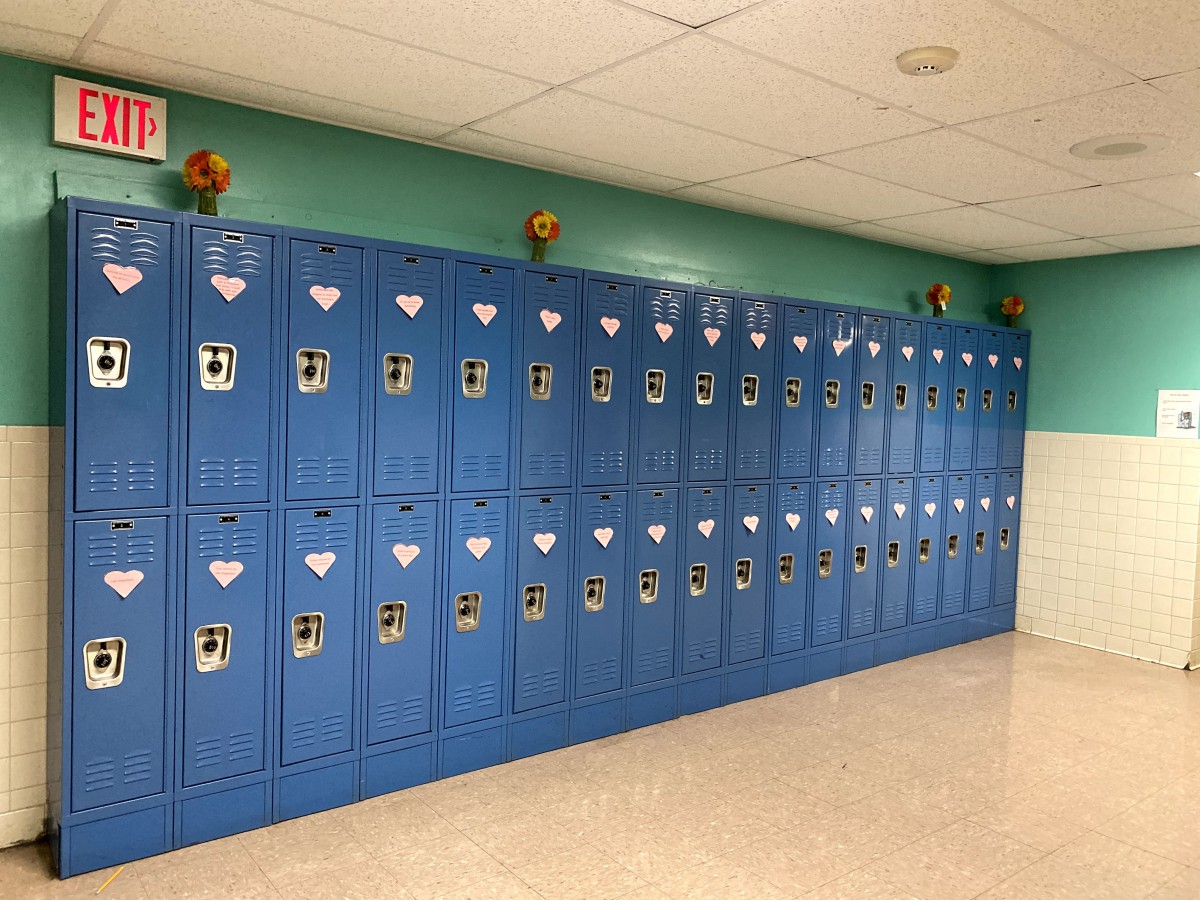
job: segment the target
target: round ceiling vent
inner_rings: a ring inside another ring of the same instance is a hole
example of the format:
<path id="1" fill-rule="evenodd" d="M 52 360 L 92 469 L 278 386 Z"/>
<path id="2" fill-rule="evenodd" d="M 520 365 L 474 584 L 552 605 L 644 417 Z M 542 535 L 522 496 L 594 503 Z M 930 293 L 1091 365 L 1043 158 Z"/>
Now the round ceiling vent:
<path id="1" fill-rule="evenodd" d="M 958 52 L 952 48 L 939 46 L 931 46 L 912 49 L 901 54 L 896 61 L 901 72 L 913 76 L 926 76 L 942 74 L 955 66 L 959 58 Z"/>
<path id="2" fill-rule="evenodd" d="M 1171 140 L 1165 136 L 1148 134 L 1125 134 L 1102 136 L 1078 143 L 1069 149 L 1071 154 L 1084 159 L 1103 160 L 1123 159 L 1151 154 L 1170 146 Z"/>

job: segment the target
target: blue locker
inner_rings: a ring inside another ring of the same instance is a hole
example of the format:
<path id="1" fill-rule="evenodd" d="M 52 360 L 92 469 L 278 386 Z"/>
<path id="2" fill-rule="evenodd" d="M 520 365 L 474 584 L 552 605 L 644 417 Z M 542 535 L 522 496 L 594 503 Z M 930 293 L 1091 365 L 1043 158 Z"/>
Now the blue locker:
<path id="1" fill-rule="evenodd" d="M 953 360 L 953 326 L 941 323 L 928 321 L 925 325 L 925 345 L 921 405 L 920 450 L 919 471 L 923 473 L 939 473 L 946 469 L 946 448 L 950 406 L 953 402 L 949 395 Z"/>
<path id="2" fill-rule="evenodd" d="M 1005 337 L 1005 348 L 1001 363 L 1003 370 L 1002 376 L 1003 404 L 1001 414 L 1001 468 L 1018 469 L 1022 466 L 1025 431 L 1026 390 L 1029 335 L 1009 332 Z"/>
<path id="3" fill-rule="evenodd" d="M 972 480 L 971 475 L 946 475 L 946 501 L 944 511 L 944 528 L 942 546 L 943 562 L 940 617 L 954 616 L 964 612 L 966 607 L 967 576 L 970 557 L 971 532 Z"/>
<path id="4" fill-rule="evenodd" d="M 820 350 L 818 338 L 819 311 L 811 307 L 784 305 L 783 343 L 781 347 L 778 452 L 778 477 L 785 479 L 800 479 L 812 476 L 812 449 L 815 443 L 815 403 L 820 390 L 816 375 Z"/>
<path id="5" fill-rule="evenodd" d="M 380 251 L 377 256 L 377 289 L 375 316 L 375 359 L 366 362 L 374 388 L 373 493 L 376 497 L 430 493 L 438 491 L 442 430 L 440 414 L 447 366 L 444 331 L 447 274 L 445 258 L 416 250 Z"/>
<path id="6" fill-rule="evenodd" d="M 729 582 L 729 623 L 726 656 L 728 664 L 733 665 L 763 658 L 766 654 L 767 604 L 768 591 L 774 572 L 769 555 L 771 531 L 771 493 L 769 485 L 735 485 L 729 556 L 733 561 Z"/>
<path id="7" fill-rule="evenodd" d="M 630 530 L 628 495 L 624 492 L 581 494 L 579 500 L 578 560 L 570 594 L 571 602 L 575 604 L 575 642 L 576 651 L 574 695 L 578 700 L 621 689 L 625 670 L 623 651 L 625 616 L 629 587 L 627 575 L 626 554 Z"/>
<path id="8" fill-rule="evenodd" d="M 585 383 L 582 395 L 582 486 L 627 485 L 630 477 L 630 437 L 631 403 L 636 385 L 633 370 L 633 351 L 635 332 L 633 317 L 637 288 L 635 283 L 593 276 L 586 281 L 585 318 L 583 326 L 583 376 Z"/>
<path id="9" fill-rule="evenodd" d="M 774 472 L 773 451 L 775 406 L 778 360 L 778 303 L 771 299 L 743 296 L 739 301 L 738 353 L 740 380 L 740 397 L 734 401 L 734 479 L 770 479 Z"/>
<path id="10" fill-rule="evenodd" d="M 511 431 L 512 347 L 515 312 L 513 269 L 505 267 L 459 260 L 455 265 L 455 348 L 453 380 L 453 447 L 451 489 L 455 491 L 505 490 L 509 485 Z"/>
<path id="11" fill-rule="evenodd" d="M 67 752 L 71 761 L 69 811 L 77 812 L 162 793 L 166 787 L 166 690 L 171 678 L 167 626 L 169 555 L 168 519 L 159 517 L 76 523 L 74 533 L 73 623 L 74 647 L 70 649 L 72 682 L 66 695 L 73 739 Z"/>
<path id="12" fill-rule="evenodd" d="M 849 577 L 847 631 L 847 638 L 861 637 L 874 633 L 877 627 L 876 616 L 878 601 L 880 563 L 880 536 L 884 493 L 882 480 L 877 479 L 854 481 L 850 514 L 851 520 L 850 533 L 852 552 L 848 561 Z"/>
<path id="13" fill-rule="evenodd" d="M 439 505 L 435 500 L 375 505 L 372 511 L 372 539 L 369 598 L 362 613 L 366 626 L 365 641 L 366 693 L 363 715 L 366 719 L 366 742 L 368 746 L 430 732 L 434 728 L 433 713 L 434 703 L 436 599 L 443 596 L 440 590 L 441 567 Z"/>
<path id="14" fill-rule="evenodd" d="M 637 492 L 633 540 L 633 577 L 637 600 L 631 599 L 632 626 L 630 652 L 632 672 L 631 684 L 637 686 L 668 680 L 675 675 L 675 623 L 678 598 L 678 543 L 683 520 L 678 488 L 661 490 L 644 490 Z"/>
<path id="15" fill-rule="evenodd" d="M 171 504 L 169 473 L 172 396 L 176 293 L 174 227 L 166 222 L 78 212 L 76 222 L 75 336 L 74 415 L 74 506 L 77 511 L 163 507 Z"/>
<path id="16" fill-rule="evenodd" d="M 733 298 L 703 292 L 694 291 L 691 319 L 691 381 L 686 387 L 690 402 L 687 481 L 721 481 L 727 478 L 727 453 L 732 397 L 741 387 L 733 384 L 733 349 L 736 338 L 733 325 Z"/>
<path id="17" fill-rule="evenodd" d="M 268 637 L 269 579 L 274 567 L 273 537 L 266 512 L 237 513 L 188 516 L 185 596 L 180 648 L 183 677 L 182 737 L 183 783 L 185 787 L 264 770 L 267 764 L 265 751 L 273 666 Z"/>
<path id="18" fill-rule="evenodd" d="M 921 367 L 923 356 L 923 335 L 924 325 L 920 320 L 895 318 L 892 325 L 892 396 L 883 400 L 890 405 L 890 422 L 888 432 L 888 473 L 894 475 L 913 474 L 917 466 L 917 443 L 919 412 L 921 405 Z"/>
<path id="19" fill-rule="evenodd" d="M 943 526 L 944 518 L 944 485 L 942 476 L 921 476 L 916 479 L 917 489 L 917 508 L 914 512 L 915 520 L 914 525 L 915 539 L 911 548 L 913 584 L 912 623 L 919 624 L 936 620 L 941 586 Z"/>
<path id="20" fill-rule="evenodd" d="M 443 617 L 445 638 L 442 702 L 443 723 L 447 728 L 498 717 L 503 711 L 503 696 L 507 610 L 513 608 L 507 577 L 508 500 L 502 499 L 452 501 L 447 560 L 448 585 L 445 595 L 451 602 Z"/>
<path id="21" fill-rule="evenodd" d="M 974 466 L 974 451 L 976 408 L 980 362 L 980 329 L 959 326 L 955 328 L 953 382 L 953 397 L 950 409 L 950 431 L 948 465 L 949 471 L 968 471 Z"/>
<path id="22" fill-rule="evenodd" d="M 687 490 L 687 514 L 685 520 L 683 570 L 680 577 L 683 610 L 682 635 L 682 674 L 687 675 L 712 669 L 721 666 L 724 609 L 726 518 L 726 489 L 722 487 L 696 487 Z"/>
<path id="23" fill-rule="evenodd" d="M 859 390 L 857 418 L 854 433 L 855 437 L 853 466 L 855 475 L 880 475 L 884 473 L 885 445 L 888 434 L 890 400 L 888 375 L 892 325 L 891 318 L 864 312 L 860 317 L 857 349 Z"/>
<path id="24" fill-rule="evenodd" d="M 687 335 L 684 329 L 684 318 L 689 292 L 684 289 L 646 285 L 643 289 L 638 315 L 639 340 L 638 359 L 633 388 L 637 406 L 637 482 L 642 484 L 679 481 L 681 477 L 681 440 L 683 428 L 683 400 L 695 387 L 685 384 L 684 353 Z"/>
<path id="25" fill-rule="evenodd" d="M 289 510 L 285 518 L 284 582 L 281 630 L 282 645 L 281 760 L 284 765 L 310 760 L 354 749 L 353 717 L 355 688 L 357 553 L 358 510 L 353 507 Z"/>
<path id="26" fill-rule="evenodd" d="M 513 712 L 520 713 L 562 702 L 566 699 L 566 680 L 570 569 L 572 543 L 569 525 L 572 513 L 570 495 L 520 498 L 518 528 L 516 532 L 516 586 L 518 601 L 515 605 L 514 696 Z"/>
<path id="27" fill-rule="evenodd" d="M 850 471 L 851 430 L 857 399 L 854 395 L 855 339 L 855 315 L 852 311 L 826 307 L 821 312 L 821 359 L 819 375 L 817 478 L 825 478 L 848 475 Z"/>
<path id="28" fill-rule="evenodd" d="M 999 464 L 999 446 L 1000 420 L 1002 404 L 1002 369 L 1004 333 L 999 331 L 983 330 L 981 336 L 981 344 L 979 366 L 978 405 L 975 439 L 975 469 L 996 469 Z"/>
<path id="29" fill-rule="evenodd" d="M 998 607 L 1015 604 L 1017 586 L 1021 491 L 1022 475 L 1018 472 L 1001 472 L 999 478 L 997 504 L 995 566 L 995 593 L 993 605 Z"/>
<path id="30" fill-rule="evenodd" d="M 824 482 L 815 484 L 812 557 L 815 571 L 813 577 L 812 646 L 817 647 L 839 642 L 843 639 L 842 629 L 848 559 L 849 486 L 846 481 Z"/>
<path id="31" fill-rule="evenodd" d="M 771 597 L 771 655 L 784 654 L 803 649 L 806 645 L 807 608 L 810 591 L 810 547 L 813 528 L 811 486 L 808 482 L 776 485 L 774 521 L 774 554 L 776 558 L 776 569 Z"/>
<path id="32" fill-rule="evenodd" d="M 914 478 L 890 478 L 887 483 L 886 496 L 881 514 L 883 518 L 883 532 L 880 591 L 881 600 L 879 631 L 886 631 L 907 625 L 910 594 L 910 578 L 913 568 L 913 523 L 919 512 L 915 502 Z"/>
<path id="33" fill-rule="evenodd" d="M 271 427 L 274 415 L 271 387 L 275 346 L 276 296 L 275 240 L 268 235 L 195 227 L 190 230 L 190 270 L 188 304 L 188 325 L 187 502 L 193 506 L 268 501 L 271 497 Z"/>
<path id="34" fill-rule="evenodd" d="M 998 511 L 997 485 L 998 477 L 995 473 L 977 473 L 974 477 L 974 493 L 971 522 L 971 558 L 968 603 L 969 610 L 985 609 L 992 605 L 993 576 L 997 539 L 995 524 Z"/>
<path id="35" fill-rule="evenodd" d="M 288 321 L 288 352 L 281 370 L 286 387 L 287 500 L 322 500 L 357 497 L 359 477 L 359 431 L 360 413 L 364 252 L 360 247 L 292 238 L 289 242 Z"/>
<path id="36" fill-rule="evenodd" d="M 577 365 L 575 343 L 579 280 L 573 276 L 526 270 L 524 274 L 523 358 L 521 367 L 525 384 L 518 388 L 520 419 L 519 487 L 527 489 L 566 487 L 573 483 Z"/>

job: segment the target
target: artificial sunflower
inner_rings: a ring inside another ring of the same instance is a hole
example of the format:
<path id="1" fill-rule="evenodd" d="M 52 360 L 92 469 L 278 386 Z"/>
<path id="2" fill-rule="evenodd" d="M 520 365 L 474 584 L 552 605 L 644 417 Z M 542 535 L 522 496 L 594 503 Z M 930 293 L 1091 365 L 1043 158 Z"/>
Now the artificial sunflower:
<path id="1" fill-rule="evenodd" d="M 544 261 L 544 257 L 546 245 L 556 240 L 560 235 L 561 229 L 557 217 L 552 213 L 543 209 L 539 209 L 531 213 L 525 222 L 525 235 L 533 244 L 532 261 Z"/>
<path id="2" fill-rule="evenodd" d="M 205 149 L 197 151 L 188 156 L 182 169 L 182 180 L 189 190 L 199 193 L 198 213 L 216 216 L 216 195 L 224 192 L 229 188 L 231 172 L 228 162 L 217 153 Z"/>
<path id="3" fill-rule="evenodd" d="M 1025 309 L 1025 305 L 1023 299 L 1018 295 L 1010 295 L 1003 298 L 1000 303 L 1000 307 L 1001 313 L 1007 317 L 1007 324 L 1011 327 L 1015 326 L 1017 317 L 1023 313 Z"/>
<path id="4" fill-rule="evenodd" d="M 944 313 L 946 307 L 950 301 L 951 297 L 951 290 L 948 285 L 940 283 L 935 283 L 926 291 L 926 302 L 933 307 L 933 313 L 935 317 L 941 317 Z"/>

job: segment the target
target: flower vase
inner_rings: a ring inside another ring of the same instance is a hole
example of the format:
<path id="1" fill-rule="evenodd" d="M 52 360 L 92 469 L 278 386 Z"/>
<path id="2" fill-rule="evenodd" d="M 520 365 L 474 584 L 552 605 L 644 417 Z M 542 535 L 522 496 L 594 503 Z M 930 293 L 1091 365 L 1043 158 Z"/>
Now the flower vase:
<path id="1" fill-rule="evenodd" d="M 933 316 L 938 318 L 944 317 L 944 307 L 940 304 L 933 304 Z"/>
<path id="2" fill-rule="evenodd" d="M 532 242 L 532 246 L 531 261 L 536 262 L 544 262 L 547 243 L 547 239 L 535 238 Z"/>
<path id="3" fill-rule="evenodd" d="M 1011 328 L 1017 327 L 1017 315 L 1007 315 L 1006 318 L 1007 326 Z"/>
<path id="4" fill-rule="evenodd" d="M 207 187 L 201 189 L 198 193 L 198 214 L 204 215 L 217 216 L 216 193 L 214 187 Z"/>

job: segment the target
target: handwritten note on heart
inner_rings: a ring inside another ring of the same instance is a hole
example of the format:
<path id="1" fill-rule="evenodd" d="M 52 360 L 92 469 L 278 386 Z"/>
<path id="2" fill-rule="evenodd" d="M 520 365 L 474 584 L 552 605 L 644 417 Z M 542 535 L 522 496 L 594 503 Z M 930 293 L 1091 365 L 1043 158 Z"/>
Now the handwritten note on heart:
<path id="1" fill-rule="evenodd" d="M 1020 370 L 1022 366 L 1023 362 L 1022 358 L 1018 357 L 1014 357 L 1014 364 L 1017 369 Z"/>
<path id="2" fill-rule="evenodd" d="M 305 556 L 304 560 L 306 564 L 318 577 L 323 579 L 328 570 L 334 563 L 336 559 L 336 554 L 331 551 L 319 554 L 315 553 L 311 553 Z"/>
<path id="3" fill-rule="evenodd" d="M 937 508 L 936 503 L 931 502 L 924 505 L 924 510 L 927 514 L 928 517 L 932 518 L 935 513 Z"/>
<path id="4" fill-rule="evenodd" d="M 896 503 L 892 506 L 898 519 L 902 519 L 907 507 L 902 503 Z"/>
<path id="5" fill-rule="evenodd" d="M 832 346 L 835 352 L 835 355 L 840 357 L 841 354 L 847 346 L 847 342 L 840 339 L 834 339 L 832 342 Z"/>
<path id="6" fill-rule="evenodd" d="M 609 527 L 595 529 L 593 533 L 595 538 L 603 548 L 607 548 L 614 534 L 614 530 Z"/>
<path id="7" fill-rule="evenodd" d="M 986 511 L 988 511 L 990 507 L 990 497 L 982 497 L 980 500 L 981 507 Z"/>
<path id="8" fill-rule="evenodd" d="M 401 543 L 395 543 L 392 548 L 392 553 L 401 566 L 406 569 L 411 562 L 417 558 L 421 551 L 419 545 L 408 545 Z"/>
<path id="9" fill-rule="evenodd" d="M 785 520 L 788 525 L 790 530 L 794 531 L 798 526 L 801 520 L 801 518 L 799 514 L 793 512 L 785 514 Z"/>
<path id="10" fill-rule="evenodd" d="M 560 323 L 562 318 L 561 314 L 545 309 L 540 311 L 539 316 L 547 332 L 552 332 Z"/>
<path id="11" fill-rule="evenodd" d="M 706 539 L 709 538 L 715 526 L 715 521 L 712 519 L 708 519 L 697 522 L 697 528 Z"/>
<path id="12" fill-rule="evenodd" d="M 825 511 L 824 515 L 831 525 L 836 525 L 836 522 L 839 517 L 840 510 L 836 509 L 829 509 Z"/>
<path id="13" fill-rule="evenodd" d="M 715 346 L 721 335 L 721 330 L 710 327 L 704 329 L 703 333 L 710 346 Z"/>
<path id="14" fill-rule="evenodd" d="M 424 301 L 422 296 L 418 295 L 396 295 L 395 300 L 398 307 L 411 319 L 415 318 L 418 311 L 422 308 Z"/>
<path id="15" fill-rule="evenodd" d="M 1011 495 L 1006 498 L 1006 504 L 1011 511 L 1015 505 L 1015 495 Z"/>
<path id="16" fill-rule="evenodd" d="M 751 533 L 755 533 L 760 521 L 758 516 L 749 515 L 744 517 L 743 518 L 743 524 Z"/>
<path id="17" fill-rule="evenodd" d="M 968 352 L 961 353 L 961 357 L 967 367 L 970 367 L 973 361 L 973 354 Z"/>
<path id="18" fill-rule="evenodd" d="M 665 526 L 660 524 L 648 526 L 647 532 L 651 538 L 656 544 L 660 544 L 666 532 Z"/>
<path id="19" fill-rule="evenodd" d="M 226 301 L 229 302 L 236 298 L 246 287 L 246 283 L 243 279 L 236 277 L 231 278 L 224 275 L 217 274 L 210 277 L 210 282 Z"/>
<path id="20" fill-rule="evenodd" d="M 123 599 L 127 598 L 130 594 L 144 579 L 144 573 L 139 570 L 130 570 L 128 571 L 112 571 L 105 574 L 103 580 L 109 586 Z"/>
<path id="21" fill-rule="evenodd" d="M 939 348 L 932 349 L 932 355 L 936 362 L 940 365 L 944 355 L 943 351 Z"/>
<path id="22" fill-rule="evenodd" d="M 860 508 L 860 512 L 865 522 L 869 523 L 873 516 L 874 510 L 872 506 L 864 506 Z"/>
<path id="23" fill-rule="evenodd" d="M 223 589 L 235 580 L 244 570 L 243 564 L 239 561 L 224 562 L 226 561 L 215 560 L 207 566 L 210 572 Z"/>
<path id="24" fill-rule="evenodd" d="M 995 368 L 998 363 L 998 356 L 995 354 L 990 354 L 987 358 L 991 366 Z"/>
<path id="25" fill-rule="evenodd" d="M 125 267 L 110 263 L 103 266 L 102 271 L 119 295 L 122 294 L 140 282 L 143 276 L 140 270 L 135 266 Z"/>
<path id="26" fill-rule="evenodd" d="M 328 311 L 339 299 L 341 295 L 339 289 L 335 287 L 325 287 L 317 285 L 312 285 L 309 290 L 309 294 L 321 307 L 324 311 Z"/>
<path id="27" fill-rule="evenodd" d="M 532 538 L 533 542 L 543 554 L 544 556 L 548 554 L 556 541 L 556 535 L 553 533 L 535 533 Z"/>
<path id="28" fill-rule="evenodd" d="M 761 349 L 766 340 L 766 334 L 762 332 L 751 332 L 749 337 L 756 349 Z"/>
<path id="29" fill-rule="evenodd" d="M 872 358 L 873 358 L 880 352 L 881 346 L 878 342 L 874 341 L 868 341 L 868 349 Z"/>
<path id="30" fill-rule="evenodd" d="M 808 342 L 807 336 L 801 335 L 793 338 L 793 344 L 797 347 L 798 351 L 802 353 L 804 352 Z"/>
<path id="31" fill-rule="evenodd" d="M 492 542 L 490 538 L 486 537 L 470 537 L 465 543 L 468 550 L 477 560 L 481 560 L 491 547 Z"/>
<path id="32" fill-rule="evenodd" d="M 497 308 L 492 304 L 475 303 L 472 307 L 472 311 L 483 325 L 487 327 L 497 313 Z"/>
<path id="33" fill-rule="evenodd" d="M 664 323 L 657 323 L 654 328 L 661 342 L 665 343 L 670 338 L 673 333 L 673 328 L 671 325 Z"/>
<path id="34" fill-rule="evenodd" d="M 911 346 L 902 346 L 901 351 L 904 356 L 906 360 L 911 361 L 915 349 Z"/>
<path id="35" fill-rule="evenodd" d="M 956 510 L 960 513 L 962 512 L 965 506 L 965 501 L 961 498 L 954 498 L 953 504 Z"/>
<path id="36" fill-rule="evenodd" d="M 620 320 L 612 317 L 602 317 L 599 324 L 611 339 L 619 329 L 621 324 Z"/>

